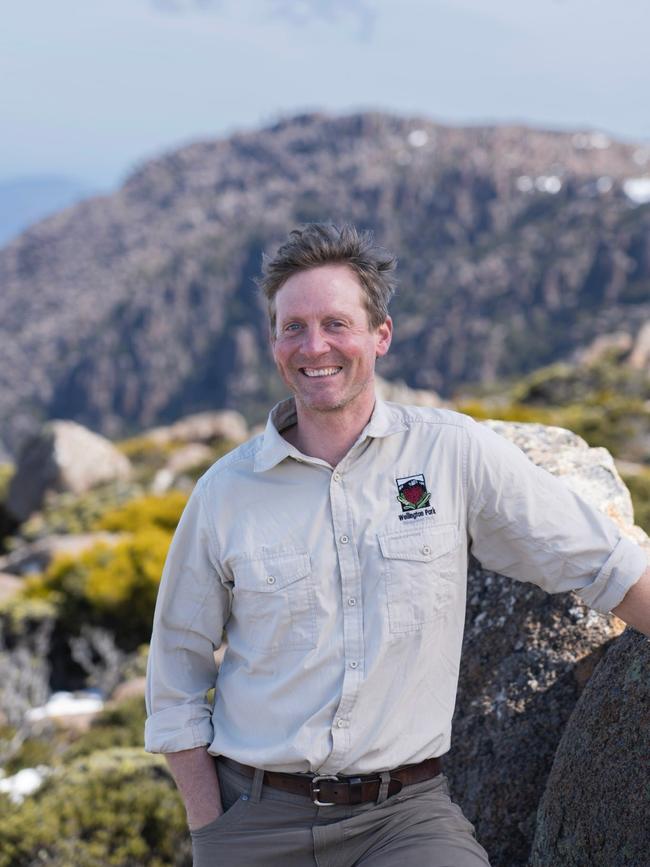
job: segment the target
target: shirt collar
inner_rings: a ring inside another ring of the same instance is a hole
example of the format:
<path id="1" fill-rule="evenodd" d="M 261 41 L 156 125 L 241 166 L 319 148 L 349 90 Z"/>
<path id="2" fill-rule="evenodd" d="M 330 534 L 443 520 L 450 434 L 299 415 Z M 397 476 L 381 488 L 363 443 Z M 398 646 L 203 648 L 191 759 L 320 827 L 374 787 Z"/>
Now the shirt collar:
<path id="1" fill-rule="evenodd" d="M 263 437 L 262 447 L 256 454 L 254 462 L 254 472 L 263 472 L 269 470 L 288 457 L 302 457 L 299 451 L 280 435 L 280 431 L 296 423 L 297 417 L 294 397 L 290 397 L 275 405 L 269 415 Z M 377 397 L 370 420 L 360 435 L 358 443 L 366 437 L 379 438 L 406 430 L 406 425 L 397 408 Z"/>

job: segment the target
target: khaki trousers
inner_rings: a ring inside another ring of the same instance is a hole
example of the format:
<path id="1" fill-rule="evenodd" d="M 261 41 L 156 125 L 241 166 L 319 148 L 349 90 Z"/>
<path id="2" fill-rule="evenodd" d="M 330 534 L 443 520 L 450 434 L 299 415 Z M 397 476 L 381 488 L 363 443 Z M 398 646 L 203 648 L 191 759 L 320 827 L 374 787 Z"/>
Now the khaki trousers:
<path id="1" fill-rule="evenodd" d="M 388 798 L 380 792 L 378 802 L 351 806 L 317 806 L 308 798 L 283 792 L 263 785 L 260 772 L 251 780 L 218 759 L 217 768 L 225 812 L 213 822 L 191 833 L 195 867 L 489 867 L 488 855 L 476 840 L 473 827 L 450 797 L 447 778 L 442 774 L 430 780 L 404 787 L 399 793 Z"/>

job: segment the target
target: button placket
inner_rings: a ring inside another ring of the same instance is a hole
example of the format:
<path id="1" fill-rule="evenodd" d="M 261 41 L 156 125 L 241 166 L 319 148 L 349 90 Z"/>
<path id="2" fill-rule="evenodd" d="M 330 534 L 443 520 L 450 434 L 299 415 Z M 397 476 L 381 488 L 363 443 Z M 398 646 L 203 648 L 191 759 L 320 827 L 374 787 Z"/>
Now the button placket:
<path id="1" fill-rule="evenodd" d="M 332 724 L 332 749 L 328 760 L 338 764 L 344 763 L 344 758 L 350 746 L 350 720 L 356 701 L 361 677 L 363 653 L 363 615 L 361 601 L 361 580 L 357 550 L 352 535 L 351 517 L 346 496 L 346 488 L 342 483 L 342 473 L 338 470 L 333 473 L 330 489 L 330 500 L 341 581 L 341 600 L 343 604 L 343 633 L 344 665 L 342 691 Z"/>

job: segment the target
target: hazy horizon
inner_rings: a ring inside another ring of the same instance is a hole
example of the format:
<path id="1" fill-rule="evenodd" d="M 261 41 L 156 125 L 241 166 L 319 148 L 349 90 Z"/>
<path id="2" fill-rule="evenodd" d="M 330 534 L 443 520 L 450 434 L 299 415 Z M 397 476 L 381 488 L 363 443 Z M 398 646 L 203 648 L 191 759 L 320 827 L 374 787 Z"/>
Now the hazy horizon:
<path id="1" fill-rule="evenodd" d="M 398 9 L 387 0 L 327 1 L 252 0 L 245 8 L 227 0 L 117 0 L 103 9 L 80 0 L 28 0 L 5 9 L 0 44 L 0 93 L 7 125 L 0 146 L 0 182 L 40 175 L 65 176 L 95 190 L 112 189 L 139 163 L 188 143 L 264 126 L 282 117 L 311 110 L 340 115 L 367 109 L 427 117 L 439 123 L 462 125 L 514 123 L 548 130 L 599 129 L 620 140 L 650 141 L 650 116 L 643 109 L 650 86 L 650 66 L 641 63 L 650 19 L 650 9 L 639 0 L 629 0 L 623 18 L 617 6 L 584 0 L 554 0 L 543 8 L 523 9 L 512 0 L 495 0 L 487 10 L 479 0 L 405 0 Z"/>

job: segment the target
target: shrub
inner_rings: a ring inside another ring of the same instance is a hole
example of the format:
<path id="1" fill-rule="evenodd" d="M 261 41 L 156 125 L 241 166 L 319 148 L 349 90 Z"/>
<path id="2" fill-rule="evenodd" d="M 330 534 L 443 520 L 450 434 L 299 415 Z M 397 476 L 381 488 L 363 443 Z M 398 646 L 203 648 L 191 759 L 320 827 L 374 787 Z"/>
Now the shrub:
<path id="1" fill-rule="evenodd" d="M 188 498 L 187 494 L 179 491 L 171 491 L 163 495 L 150 495 L 139 497 L 105 513 L 95 525 L 94 529 L 116 532 L 123 532 L 134 533 L 150 527 L 154 527 L 172 534 L 176 527 Z"/>
<path id="2" fill-rule="evenodd" d="M 97 751 L 118 747 L 143 747 L 143 734 L 146 715 L 144 700 L 140 695 L 116 704 L 107 706 L 92 722 L 90 728 L 76 739 L 63 753 L 63 762 L 69 763 L 83 756 L 87 756 Z"/>
<path id="3" fill-rule="evenodd" d="M 630 492 L 634 508 L 635 522 L 650 535 L 650 469 L 646 469 L 636 474 L 627 474 L 622 477 Z"/>
<path id="4" fill-rule="evenodd" d="M 6 500 L 11 479 L 15 471 L 15 468 L 13 464 L 3 463 L 0 466 L 0 503 Z"/>
<path id="5" fill-rule="evenodd" d="M 78 636 L 81 624 L 91 627 L 100 627 L 114 634 L 117 645 L 123 649 L 132 650 L 149 640 L 157 591 L 170 541 L 187 499 L 187 494 L 173 491 L 161 496 L 148 495 L 131 500 L 116 508 L 109 508 L 92 527 L 126 534 L 113 545 L 100 542 L 76 555 L 60 554 L 53 559 L 43 574 L 26 578 L 23 591 L 3 606 L 15 622 L 25 618 L 38 619 L 38 612 L 55 616 L 58 635 Z"/>
<path id="6" fill-rule="evenodd" d="M 6 799 L 0 814 L 0 867 L 30 867 L 35 864 L 45 864 L 57 867 L 191 867 L 191 855 L 183 804 L 161 757 L 147 755 L 141 749 L 111 749 L 95 754 L 54 771 L 38 792 L 16 807 Z"/>
<path id="7" fill-rule="evenodd" d="M 24 593 L 10 602 L 13 609 L 25 600 L 36 600 L 53 603 L 56 613 L 57 627 L 68 635 L 79 635 L 80 624 L 101 627 L 113 633 L 119 647 L 132 650 L 149 639 L 157 590 L 172 534 L 150 525 L 112 546 L 100 542 L 76 556 L 60 555 L 54 558 L 43 575 L 26 578 Z"/>
<path id="8" fill-rule="evenodd" d="M 116 447 L 131 461 L 134 471 L 135 479 L 140 483 L 148 486 L 155 476 L 156 472 L 165 466 L 173 452 L 183 445 L 183 443 L 173 442 L 161 443 L 144 434 L 116 443 Z"/>
<path id="9" fill-rule="evenodd" d="M 140 492 L 140 488 L 128 482 L 118 481 L 99 486 L 84 494 L 80 495 L 69 492 L 59 493 L 48 493 L 43 508 L 32 516 L 21 526 L 20 533 L 25 540 L 33 540 L 42 538 L 53 533 L 62 534 L 82 533 L 90 531 L 96 526 L 99 519 L 107 510 L 111 510 L 131 499 Z"/>

